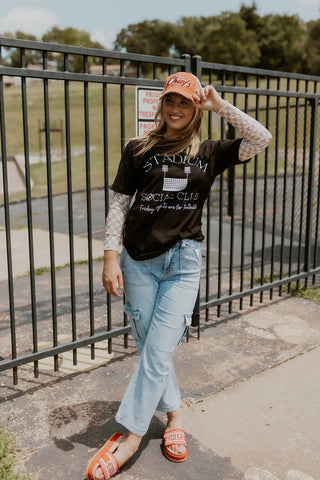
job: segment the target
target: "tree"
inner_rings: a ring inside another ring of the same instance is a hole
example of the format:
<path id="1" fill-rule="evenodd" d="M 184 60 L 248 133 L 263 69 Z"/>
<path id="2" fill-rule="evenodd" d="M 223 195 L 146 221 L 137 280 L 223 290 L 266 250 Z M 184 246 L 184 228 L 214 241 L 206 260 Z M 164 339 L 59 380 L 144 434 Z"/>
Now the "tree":
<path id="1" fill-rule="evenodd" d="M 64 29 L 60 29 L 56 26 L 42 36 L 42 41 L 47 42 L 56 43 L 68 45 L 103 49 L 104 47 L 97 42 L 93 42 L 88 32 L 70 27 Z M 83 72 L 83 57 L 80 55 L 73 55 L 69 60 L 69 69 L 75 72 Z M 50 60 L 56 59 L 58 69 L 63 70 L 63 55 L 59 54 L 54 55 L 50 54 Z M 89 64 L 95 63 L 94 59 L 89 58 Z"/>
<path id="2" fill-rule="evenodd" d="M 306 67 L 307 72 L 313 75 L 320 75 L 320 19 L 311 21 L 306 24 L 307 29 L 306 38 L 304 46 L 304 59 Z"/>
<path id="3" fill-rule="evenodd" d="M 211 17 L 212 20 L 205 30 L 202 36 L 202 41 L 199 47 L 199 53 L 205 61 L 209 61 L 217 63 L 221 63 L 246 66 L 250 67 L 256 65 L 260 58 L 260 53 L 256 35 L 254 31 L 246 29 L 246 23 L 238 13 L 224 12 L 221 16 L 215 17 Z"/>
<path id="4" fill-rule="evenodd" d="M 202 36 L 204 31 L 210 24 L 210 22 L 214 21 L 214 17 L 182 17 L 178 22 L 174 33 L 174 37 L 173 41 L 175 54 L 177 56 L 187 53 L 191 55 L 199 55 L 199 46 L 202 41 Z"/>
<path id="5" fill-rule="evenodd" d="M 114 46 L 117 51 L 125 50 L 125 51 L 134 53 L 161 56 L 170 56 L 173 44 L 175 26 L 169 22 L 164 22 L 157 20 L 147 20 L 136 24 L 131 24 L 126 28 L 121 30 L 117 36 Z"/>
<path id="6" fill-rule="evenodd" d="M 263 68 L 296 72 L 302 71 L 303 51 L 303 46 L 305 35 L 305 26 L 297 15 L 287 16 L 289 15 L 267 15 L 262 18 L 262 23 L 258 38 L 261 54 L 261 59 L 257 66 Z"/>
<path id="7" fill-rule="evenodd" d="M 9 47 L 5 47 L 8 53 L 5 57 L 3 64 L 8 65 L 12 67 L 21 67 L 20 49 Z M 40 53 L 36 51 L 27 50 L 25 53 L 25 63 L 27 67 L 30 63 L 34 64 L 41 63 L 42 58 Z M 8 38 L 12 38 L 24 40 L 37 41 L 37 37 L 31 34 L 27 34 L 17 30 L 14 34 L 7 32 L 2 35 Z"/>
<path id="8" fill-rule="evenodd" d="M 240 17 L 245 21 L 246 27 L 247 30 L 251 30 L 257 33 L 260 31 L 262 24 L 262 20 L 258 13 L 256 13 L 257 11 L 257 6 L 255 2 L 254 1 L 250 7 L 243 4 L 241 6 L 239 12 Z"/>

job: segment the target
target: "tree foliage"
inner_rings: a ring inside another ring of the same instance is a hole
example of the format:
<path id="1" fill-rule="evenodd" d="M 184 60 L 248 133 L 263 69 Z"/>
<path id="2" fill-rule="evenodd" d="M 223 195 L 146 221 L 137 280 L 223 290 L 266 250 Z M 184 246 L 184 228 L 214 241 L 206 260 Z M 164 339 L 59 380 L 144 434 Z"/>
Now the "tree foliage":
<path id="1" fill-rule="evenodd" d="M 199 48 L 199 41 L 201 37 L 201 32 L 211 24 L 213 17 L 182 17 L 178 22 L 175 29 L 173 41 L 173 51 L 176 56 L 180 56 L 187 53 L 192 56 L 196 55 L 200 55 Z"/>
<path id="2" fill-rule="evenodd" d="M 104 48 L 101 44 L 92 41 L 89 33 L 88 32 L 70 27 L 64 29 L 60 29 L 55 25 L 50 31 L 43 35 L 42 40 L 45 42 L 57 43 L 74 46 L 78 46 L 92 48 Z M 83 60 L 82 56 L 74 55 L 69 58 L 69 67 L 72 71 L 77 72 L 83 72 Z M 58 69 L 62 70 L 64 60 L 63 55 L 58 54 L 53 56 L 51 53 L 50 60 L 56 59 Z M 93 64 L 94 60 L 90 56 L 89 60 L 89 64 Z"/>
<path id="3" fill-rule="evenodd" d="M 7 54 L 5 56 L 3 63 L 5 65 L 9 65 L 13 67 L 20 67 L 21 65 L 20 51 L 18 49 L 6 47 Z M 17 31 L 14 33 L 7 32 L 3 35 L 8 38 L 20 39 L 24 40 L 37 41 L 37 37 L 31 34 L 27 34 L 21 31 Z M 25 64 L 26 66 L 31 63 L 35 63 L 36 64 L 41 62 L 41 56 L 40 52 L 27 50 L 25 53 Z"/>
<path id="4" fill-rule="evenodd" d="M 42 41 L 60 44 L 101 49 L 105 48 L 99 42 L 92 41 L 88 32 L 69 27 L 70 28 L 62 29 L 54 27 L 42 36 Z M 20 52 L 19 49 L 6 47 L 7 52 L 3 64 L 15 67 L 21 66 Z M 42 55 L 40 51 L 32 50 L 26 50 L 25 55 L 25 65 L 42 63 Z M 72 55 L 69 60 L 70 71 L 79 72 L 83 71 L 83 61 L 82 56 Z M 20 31 L 13 33 L 7 32 L 2 35 L 9 38 L 14 38 L 24 40 L 38 41 L 37 37 L 31 34 L 27 34 Z M 55 62 L 58 70 L 62 70 L 64 66 L 63 64 L 64 60 L 62 54 L 51 54 L 47 55 L 50 62 Z M 89 57 L 89 64 L 93 64 L 96 59 Z"/>
<path id="5" fill-rule="evenodd" d="M 197 17 L 182 17 L 175 25 L 155 20 L 130 25 L 118 34 L 115 44 L 115 50 L 166 56 L 170 54 L 174 56 L 181 56 L 184 52 L 193 55 L 200 55 L 204 61 L 290 71 L 295 72 L 314 73 L 319 72 L 320 53 L 318 21 L 305 23 L 296 15 L 271 15 L 260 16 L 257 11 L 257 7 L 254 1 L 251 6 L 241 5 L 238 13 L 232 12 L 224 12 L 219 16 Z"/>
<path id="6" fill-rule="evenodd" d="M 122 29 L 117 36 L 115 43 L 115 49 L 120 50 L 124 49 L 128 52 L 160 56 L 169 56 L 174 38 L 174 25 L 169 22 L 164 22 L 157 20 L 146 20 L 136 24 L 129 25 L 126 29 Z"/>
<path id="7" fill-rule="evenodd" d="M 97 42 L 92 41 L 89 33 L 83 30 L 78 30 L 74 28 L 70 27 L 63 29 L 61 29 L 56 26 L 49 31 L 43 35 L 42 40 L 45 42 L 50 42 L 63 44 L 68 45 L 79 46 L 93 48 L 105 48 Z"/>
<path id="8" fill-rule="evenodd" d="M 150 55 L 179 57 L 183 54 L 200 55 L 204 61 L 295 72 L 300 72 L 320 75 L 320 19 L 305 23 L 296 15 L 276 15 L 272 14 L 260 16 L 255 2 L 250 6 L 242 4 L 238 12 L 223 12 L 218 16 L 182 17 L 175 23 L 157 20 L 147 20 L 130 25 L 119 32 L 114 43 L 114 50 Z M 43 36 L 41 40 L 61 44 L 97 48 L 104 48 L 101 44 L 92 41 L 88 32 L 70 27 L 62 29 L 55 26 Z M 21 61 L 18 49 L 8 48 L 8 53 L 4 56 L 3 63 L 18 67 Z M 70 68 L 75 72 L 83 71 L 82 56 L 69 55 Z M 26 51 L 26 63 L 41 63 L 41 56 L 35 51 Z M 37 40 L 34 36 L 19 32 L 14 34 L 8 33 L 3 35 L 15 38 Z M 51 55 L 50 60 L 56 62 L 59 69 L 63 69 L 63 55 Z M 100 60 L 89 57 L 89 63 L 96 63 Z"/>
<path id="9" fill-rule="evenodd" d="M 257 11 L 257 7 L 254 1 L 251 6 L 246 6 L 242 4 L 239 11 L 239 15 L 241 18 L 245 23 L 248 30 L 251 30 L 259 34 L 260 31 L 263 23 L 263 19 L 258 15 Z"/>
<path id="10" fill-rule="evenodd" d="M 284 15 L 265 15 L 259 33 L 259 43 L 261 55 L 261 59 L 257 66 L 264 68 L 297 72 L 301 71 L 303 56 L 303 44 L 305 33 L 305 29 L 303 24 L 297 15 L 290 16 Z"/>
<path id="11" fill-rule="evenodd" d="M 256 65 L 260 58 L 260 53 L 257 38 L 255 32 L 247 29 L 245 21 L 237 14 L 228 12 L 209 24 L 204 31 L 202 36 L 202 40 L 199 46 L 200 55 L 206 60 L 211 62 L 228 64 L 241 65 L 251 67 Z"/>
<path id="12" fill-rule="evenodd" d="M 304 59 L 305 69 L 311 73 L 315 75 L 320 75 L 320 19 L 307 22 L 307 33 L 305 41 L 304 50 Z"/>

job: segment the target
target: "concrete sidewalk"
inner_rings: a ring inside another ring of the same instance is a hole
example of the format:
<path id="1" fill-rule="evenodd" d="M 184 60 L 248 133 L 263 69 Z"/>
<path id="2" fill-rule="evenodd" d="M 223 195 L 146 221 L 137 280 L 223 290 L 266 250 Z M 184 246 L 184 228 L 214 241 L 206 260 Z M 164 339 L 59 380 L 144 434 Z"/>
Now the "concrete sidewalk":
<path id="1" fill-rule="evenodd" d="M 200 342 L 191 332 L 189 344 L 184 341 L 177 353 L 175 364 L 183 398 L 183 406 L 189 453 L 188 459 L 183 465 L 170 462 L 161 454 L 161 437 L 165 424 L 163 414 L 156 414 L 139 451 L 114 478 L 129 480 L 183 480 L 320 480 L 320 474 L 320 368 L 320 305 L 292 297 L 287 297 L 254 308 L 232 318 L 203 328 Z M 115 430 L 121 430 L 113 418 L 136 362 L 137 356 L 131 341 L 129 352 L 126 356 L 116 356 L 108 363 L 92 370 L 61 376 L 46 371 L 40 380 L 28 380 L 24 385 L 23 376 L 30 376 L 30 366 L 20 373 L 20 385 L 6 389 L 0 405 L 1 421 L 7 423 L 14 433 L 23 452 L 26 467 L 35 480 L 83 480 L 87 461 Z"/>

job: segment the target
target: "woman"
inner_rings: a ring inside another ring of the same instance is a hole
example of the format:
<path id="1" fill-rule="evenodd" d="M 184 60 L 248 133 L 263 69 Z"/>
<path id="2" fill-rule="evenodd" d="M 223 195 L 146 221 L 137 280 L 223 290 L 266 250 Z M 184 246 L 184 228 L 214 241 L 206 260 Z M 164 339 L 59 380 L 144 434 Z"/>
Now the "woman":
<path id="1" fill-rule="evenodd" d="M 181 72 L 169 76 L 165 82 L 155 119 L 156 129 L 130 141 L 124 151 L 112 189 L 116 192 L 106 220 L 105 254 L 102 279 L 104 287 L 111 295 L 120 296 L 119 289 L 125 292 L 125 311 L 129 316 L 139 355 L 139 359 L 115 419 L 128 430 L 128 436 L 114 434 L 92 460 L 87 473 L 89 480 L 107 480 L 136 452 L 156 409 L 167 413 L 167 424 L 164 435 L 164 454 L 170 460 L 182 463 L 188 456 L 180 409 L 181 399 L 173 365 L 173 356 L 191 322 L 191 318 L 198 290 L 201 266 L 201 243 L 204 237 L 201 231 L 201 218 L 203 206 L 215 177 L 229 167 L 248 160 L 268 146 L 272 135 L 258 122 L 221 98 L 212 85 L 202 88 L 198 78 L 189 73 Z M 243 137 L 234 140 L 206 141 L 200 143 L 199 135 L 203 110 L 216 112 L 235 127 Z M 123 248 L 119 265 L 117 259 L 118 244 L 123 235 Z"/>

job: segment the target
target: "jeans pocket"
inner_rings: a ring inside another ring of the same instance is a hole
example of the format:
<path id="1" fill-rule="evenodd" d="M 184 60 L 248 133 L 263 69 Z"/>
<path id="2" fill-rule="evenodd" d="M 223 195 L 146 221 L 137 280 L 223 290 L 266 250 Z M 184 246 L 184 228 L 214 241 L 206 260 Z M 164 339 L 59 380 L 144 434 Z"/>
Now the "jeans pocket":
<path id="1" fill-rule="evenodd" d="M 197 272 L 201 270 L 202 258 L 202 253 L 201 244 L 193 240 L 187 240 L 189 239 L 183 241 L 180 251 L 180 263 L 182 271 L 193 273 Z"/>
<path id="2" fill-rule="evenodd" d="M 141 320 L 141 314 L 140 310 L 135 310 L 127 303 L 125 303 L 123 307 L 125 313 L 126 313 L 129 318 L 132 330 L 133 337 L 137 340 L 141 340 L 145 338 L 145 334 Z"/>

